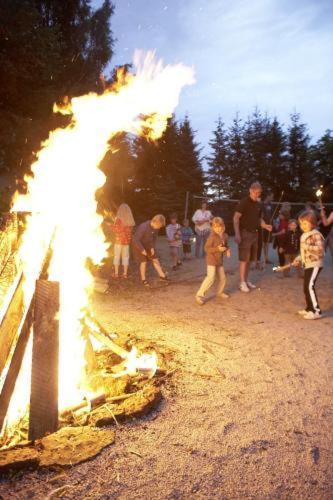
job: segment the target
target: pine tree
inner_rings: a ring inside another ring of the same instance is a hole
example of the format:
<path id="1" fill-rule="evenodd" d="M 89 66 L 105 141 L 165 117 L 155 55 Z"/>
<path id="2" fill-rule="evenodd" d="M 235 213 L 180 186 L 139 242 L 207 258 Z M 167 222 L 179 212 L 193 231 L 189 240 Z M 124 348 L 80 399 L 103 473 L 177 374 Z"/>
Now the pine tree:
<path id="1" fill-rule="evenodd" d="M 150 142 L 143 138 L 137 138 L 134 142 L 135 156 L 133 182 L 133 206 L 137 213 L 148 215 L 160 212 L 167 216 L 172 212 L 178 212 L 180 221 L 184 208 L 186 191 L 202 195 L 204 187 L 203 171 L 202 171 L 199 145 L 195 141 L 195 135 L 187 116 L 179 126 L 173 116 L 168 122 L 166 129 L 160 139 L 154 142 Z"/>
<path id="2" fill-rule="evenodd" d="M 109 206 L 116 206 L 124 202 L 128 203 L 132 195 L 132 186 L 134 166 L 134 161 L 131 141 L 129 137 L 126 133 L 120 133 L 111 139 L 110 143 L 110 148 L 100 165 L 101 170 L 106 174 L 106 181 L 102 191 L 102 196 L 105 204 Z"/>
<path id="3" fill-rule="evenodd" d="M 208 166 L 207 175 L 207 180 L 208 190 L 212 192 L 217 199 L 221 198 L 223 194 L 230 193 L 231 187 L 231 179 L 228 173 L 229 149 L 228 136 L 221 118 L 220 116 L 218 119 L 216 128 L 213 132 L 213 139 L 208 142 L 212 151 L 211 155 L 207 157 Z"/>
<path id="4" fill-rule="evenodd" d="M 310 156 L 313 167 L 313 172 L 314 174 L 313 185 L 316 186 L 324 185 L 323 199 L 328 200 L 332 199 L 333 193 L 333 130 L 326 130 L 325 134 L 317 141 L 317 143 L 310 148 Z"/>
<path id="5" fill-rule="evenodd" d="M 276 199 L 279 199 L 282 190 L 285 191 L 289 190 L 286 181 L 287 181 L 285 173 L 286 163 L 286 136 L 276 116 L 272 120 L 269 124 L 268 132 L 266 138 L 267 146 L 266 169 L 264 179 L 264 187 L 269 188 L 274 194 Z"/>
<path id="6" fill-rule="evenodd" d="M 300 115 L 295 112 L 290 117 L 291 123 L 288 128 L 287 145 L 286 180 L 287 191 L 285 195 L 288 200 L 297 200 L 304 199 L 304 196 L 312 196 L 311 175 L 311 170 L 309 158 L 309 146 L 310 138 L 307 132 L 307 126 L 300 122 Z"/>
<path id="7" fill-rule="evenodd" d="M 204 178 L 202 166 L 201 151 L 200 145 L 195 140 L 195 132 L 192 128 L 188 116 L 186 116 L 184 120 L 180 123 L 178 137 L 179 135 L 179 160 L 177 163 L 177 184 L 180 196 L 184 201 L 186 192 L 188 191 L 193 195 L 202 195 L 204 190 Z"/>
<path id="8" fill-rule="evenodd" d="M 27 172 L 34 158 L 33 151 L 38 151 L 42 140 L 46 138 L 50 130 L 59 126 L 64 122 L 64 118 L 53 114 L 52 109 L 53 103 L 65 95 L 71 96 L 97 89 L 101 72 L 112 55 L 113 39 L 109 23 L 113 10 L 112 4 L 107 0 L 99 9 L 93 10 L 87 0 L 2 0 L 0 4 L 1 33 L 2 37 L 0 47 L 0 101 L 1 105 L 0 122 L 0 170 L 5 170 L 11 174 L 14 183 L 16 178 L 21 177 Z"/>
<path id="9" fill-rule="evenodd" d="M 269 121 L 267 117 L 262 115 L 258 108 L 255 108 L 254 113 L 250 116 L 245 124 L 243 137 L 244 139 L 244 146 L 246 158 L 247 171 L 249 176 L 252 180 L 259 180 L 265 185 L 267 164 L 267 136 L 269 128 Z"/>
<path id="10" fill-rule="evenodd" d="M 246 156 L 246 151 L 245 151 L 243 135 L 244 131 L 244 127 L 241 120 L 237 114 L 233 121 L 232 125 L 229 130 L 229 150 L 228 173 L 228 177 L 230 181 L 228 184 L 230 190 L 228 194 L 232 197 L 238 198 L 244 195 L 247 190 L 249 184 L 252 180 L 247 171 Z"/>

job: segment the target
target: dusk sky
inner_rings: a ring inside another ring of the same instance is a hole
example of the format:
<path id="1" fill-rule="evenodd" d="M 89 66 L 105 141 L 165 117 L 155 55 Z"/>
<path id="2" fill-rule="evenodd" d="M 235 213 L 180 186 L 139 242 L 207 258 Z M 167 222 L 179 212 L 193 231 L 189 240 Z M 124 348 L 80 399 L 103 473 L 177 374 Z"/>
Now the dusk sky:
<path id="1" fill-rule="evenodd" d="M 329 0 L 256 0 L 115 0 L 115 13 L 112 19 L 112 29 L 117 40 L 111 66 L 130 62 L 135 49 L 156 50 L 156 55 L 168 63 L 182 62 L 195 68 L 197 84 L 183 91 L 176 115 L 181 119 L 187 112 L 197 133 L 197 139 L 206 147 L 219 114 L 228 126 L 237 111 L 243 119 L 257 106 L 264 112 L 276 116 L 287 125 L 289 114 L 295 110 L 301 113 L 302 118 L 309 126 L 310 134 L 315 140 L 328 128 L 333 128 L 333 2 Z M 95 0 L 93 5 L 99 5 L 101 1 Z"/>

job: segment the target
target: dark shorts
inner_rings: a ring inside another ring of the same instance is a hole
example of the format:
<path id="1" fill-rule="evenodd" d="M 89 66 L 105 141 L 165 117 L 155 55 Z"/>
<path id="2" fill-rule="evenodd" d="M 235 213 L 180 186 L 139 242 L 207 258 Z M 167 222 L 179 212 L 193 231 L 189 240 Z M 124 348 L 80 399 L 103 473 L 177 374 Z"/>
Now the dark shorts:
<path id="1" fill-rule="evenodd" d="M 143 255 L 137 247 L 132 246 L 132 254 L 135 261 L 135 262 L 139 264 L 143 262 L 148 262 L 153 260 L 154 259 L 158 259 L 158 257 L 156 253 L 155 252 L 153 258 L 147 251 L 148 255 Z"/>
<path id="2" fill-rule="evenodd" d="M 183 246 L 183 252 L 187 254 L 191 253 L 191 244 L 188 244 L 184 243 Z"/>
<path id="3" fill-rule="evenodd" d="M 248 262 L 253 262 L 257 261 L 258 236 L 258 232 L 250 232 L 242 229 L 241 234 L 241 242 L 239 245 L 239 261 Z"/>

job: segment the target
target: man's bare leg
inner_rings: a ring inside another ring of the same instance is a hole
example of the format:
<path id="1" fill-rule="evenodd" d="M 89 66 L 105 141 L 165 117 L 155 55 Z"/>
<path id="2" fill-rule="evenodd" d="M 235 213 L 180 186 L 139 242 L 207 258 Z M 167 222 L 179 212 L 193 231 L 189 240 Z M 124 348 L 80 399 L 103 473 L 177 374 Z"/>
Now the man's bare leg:
<path id="1" fill-rule="evenodd" d="M 244 282 L 246 283 L 248 278 L 249 268 L 249 264 L 248 262 L 241 261 L 240 260 L 239 265 L 240 283 Z"/>

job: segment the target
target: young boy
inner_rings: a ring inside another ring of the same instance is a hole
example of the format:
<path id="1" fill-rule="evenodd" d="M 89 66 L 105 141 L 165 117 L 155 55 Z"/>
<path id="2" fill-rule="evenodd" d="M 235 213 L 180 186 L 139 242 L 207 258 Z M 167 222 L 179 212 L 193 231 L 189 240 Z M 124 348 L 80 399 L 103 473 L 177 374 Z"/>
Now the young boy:
<path id="1" fill-rule="evenodd" d="M 285 234 L 285 238 L 282 244 L 283 249 L 285 258 L 285 264 L 292 264 L 298 255 L 300 248 L 300 238 L 301 236 L 297 222 L 295 219 L 290 219 L 288 223 L 288 229 Z M 290 274 L 290 268 L 284 271 L 284 276 L 289 278 Z M 299 277 L 302 277 L 302 271 L 300 266 L 297 267 Z"/>
<path id="2" fill-rule="evenodd" d="M 178 225 L 177 218 L 177 214 L 173 213 L 170 216 L 170 224 L 166 228 L 166 233 L 169 245 L 170 252 L 172 263 L 172 268 L 174 271 L 182 264 L 180 258 L 180 249 L 182 242 L 181 237 L 181 227 L 179 223 Z"/>
<path id="3" fill-rule="evenodd" d="M 167 282 L 168 278 L 166 274 L 163 270 L 156 254 L 155 248 L 158 231 L 165 225 L 165 217 L 159 214 L 154 216 L 153 218 L 139 225 L 136 230 L 133 237 L 132 244 L 133 255 L 136 261 L 139 265 L 141 281 L 144 286 L 148 287 L 150 286 L 146 278 L 146 274 L 147 262 L 152 261 L 154 267 L 159 276 L 160 280 Z"/>
<path id="4" fill-rule="evenodd" d="M 322 269 L 325 251 L 324 246 L 324 239 L 320 232 L 316 229 L 317 223 L 316 215 L 311 211 L 306 211 L 299 216 L 299 221 L 301 229 L 303 233 L 301 237 L 300 248 L 301 254 L 294 260 L 293 265 L 298 267 L 302 263 L 304 267 L 304 291 L 306 303 L 306 309 L 299 311 L 299 314 L 305 319 L 312 320 L 321 318 L 322 316 L 315 289 L 316 281 Z"/>
<path id="5" fill-rule="evenodd" d="M 192 229 L 189 224 L 189 219 L 184 219 L 183 224 L 181 228 L 181 232 L 183 248 L 184 260 L 188 260 L 192 258 L 192 254 L 191 245 L 194 235 L 194 233 Z"/>
<path id="6" fill-rule="evenodd" d="M 224 220 L 219 217 L 214 217 L 212 220 L 212 229 L 205 246 L 207 269 L 207 274 L 196 295 L 196 300 L 198 304 L 203 305 L 205 304 L 204 297 L 206 293 L 213 284 L 215 280 L 215 275 L 218 274 L 219 282 L 217 293 L 217 297 L 225 298 L 229 297 L 224 291 L 226 281 L 223 263 L 223 254 L 225 253 L 228 258 L 232 255 L 228 246 L 228 236 L 225 232 Z"/>

